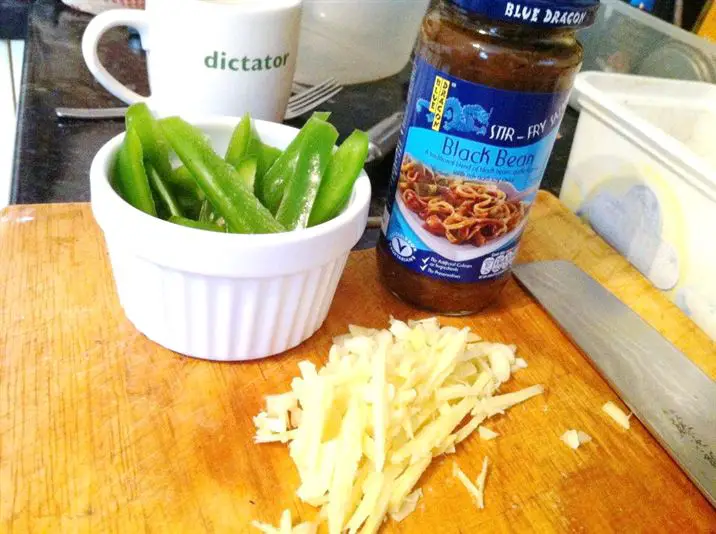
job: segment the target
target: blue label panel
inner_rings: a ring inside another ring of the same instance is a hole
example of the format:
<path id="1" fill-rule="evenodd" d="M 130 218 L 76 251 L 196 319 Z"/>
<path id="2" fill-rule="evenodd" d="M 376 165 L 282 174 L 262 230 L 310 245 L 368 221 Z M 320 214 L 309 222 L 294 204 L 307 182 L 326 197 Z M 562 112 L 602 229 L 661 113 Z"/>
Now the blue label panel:
<path id="1" fill-rule="evenodd" d="M 497 182 L 502 181 L 509 182 L 520 191 L 528 188 L 541 180 L 556 136 L 556 131 L 530 145 L 513 147 L 494 146 L 480 141 L 475 141 L 421 128 L 411 128 L 408 133 L 406 146 L 410 147 L 410 155 L 435 170 L 445 175 L 455 174 L 480 180 Z"/>
<path id="2" fill-rule="evenodd" d="M 459 282 L 474 282 L 503 276 L 511 267 L 531 204 L 543 175 L 568 99 L 568 93 L 526 93 L 497 90 L 449 76 L 418 57 L 413 71 L 407 111 L 396 153 L 382 236 L 396 261 L 425 276 Z"/>

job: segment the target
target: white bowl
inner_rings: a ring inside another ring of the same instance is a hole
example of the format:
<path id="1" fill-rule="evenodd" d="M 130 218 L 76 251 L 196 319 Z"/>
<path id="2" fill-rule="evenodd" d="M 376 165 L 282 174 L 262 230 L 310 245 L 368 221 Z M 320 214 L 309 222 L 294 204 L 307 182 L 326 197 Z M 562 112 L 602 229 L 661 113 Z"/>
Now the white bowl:
<path id="1" fill-rule="evenodd" d="M 182 227 L 145 214 L 124 201 L 109 185 L 110 166 L 125 135 L 120 134 L 104 145 L 95 156 L 90 171 L 92 211 L 105 237 L 120 302 L 129 320 L 150 339 L 169 349 L 188 356 L 219 361 L 234 361 L 258 359 L 285 351 L 299 344 L 314 334 L 325 320 L 350 250 L 359 240 L 366 226 L 371 194 L 370 180 L 363 170 L 357 181 L 349 203 L 343 212 L 331 221 L 306 230 L 266 235 L 222 234 Z M 192 121 L 208 135 L 219 154 L 223 155 L 238 118 L 221 117 Z M 256 120 L 253 124 L 263 142 L 284 149 L 299 130 L 284 125 Z"/>

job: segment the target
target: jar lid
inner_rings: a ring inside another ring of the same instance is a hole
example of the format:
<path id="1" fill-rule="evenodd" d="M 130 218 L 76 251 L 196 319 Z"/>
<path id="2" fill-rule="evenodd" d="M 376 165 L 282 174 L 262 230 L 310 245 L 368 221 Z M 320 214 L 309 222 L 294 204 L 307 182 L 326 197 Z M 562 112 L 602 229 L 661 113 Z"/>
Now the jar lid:
<path id="1" fill-rule="evenodd" d="M 484 16 L 491 19 L 537 27 L 568 28 L 582 28 L 591 25 L 594 21 L 599 5 L 599 0 L 516 0 L 512 1 L 502 0 L 447 0 L 452 4 L 464 10 L 474 14 Z"/>

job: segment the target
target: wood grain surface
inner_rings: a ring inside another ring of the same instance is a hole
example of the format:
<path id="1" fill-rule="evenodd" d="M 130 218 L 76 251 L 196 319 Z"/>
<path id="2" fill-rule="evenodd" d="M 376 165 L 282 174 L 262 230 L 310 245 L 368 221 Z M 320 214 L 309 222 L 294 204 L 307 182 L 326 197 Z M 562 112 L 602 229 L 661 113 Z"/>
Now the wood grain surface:
<path id="1" fill-rule="evenodd" d="M 345 332 L 349 323 L 383 327 L 391 314 L 403 319 L 427 316 L 399 302 L 378 284 L 374 251 L 357 252 L 351 256 L 326 323 L 312 339 L 281 356 L 249 364 L 218 364 L 184 358 L 157 346 L 136 331 L 124 317 L 116 296 L 102 238 L 87 205 L 11 206 L 0 218 L 0 532 L 251 532 L 251 519 L 275 523 L 285 507 L 303 519 L 312 519 L 316 511 L 294 497 L 298 479 L 285 445 L 254 445 L 252 417 L 262 408 L 262 396 L 286 390 L 300 360 L 324 361 L 333 336 Z M 457 454 L 436 460 L 419 482 L 425 493 L 416 511 L 400 524 L 386 523 L 383 532 L 471 533 L 476 532 L 716 532 L 716 512 L 637 420 L 629 431 L 621 430 L 600 411 L 603 403 L 617 398 L 576 347 L 517 284 L 510 281 L 497 303 L 483 314 L 444 322 L 470 326 L 486 339 L 516 343 L 529 366 L 504 387 L 505 392 L 541 382 L 548 392 L 493 420 L 489 426 L 501 435 L 489 443 L 473 437 L 460 444 Z M 521 253 L 521 261 L 558 258 L 573 260 L 637 311 L 714 378 L 716 374 L 716 346 L 630 266 L 553 197 L 542 193 L 533 211 Z M 476 510 L 463 487 L 450 475 L 454 459 L 474 479 L 486 454 L 493 463 L 486 484 L 486 509 Z M 568 428 L 586 431 L 595 439 L 574 452 L 558 439 Z"/>

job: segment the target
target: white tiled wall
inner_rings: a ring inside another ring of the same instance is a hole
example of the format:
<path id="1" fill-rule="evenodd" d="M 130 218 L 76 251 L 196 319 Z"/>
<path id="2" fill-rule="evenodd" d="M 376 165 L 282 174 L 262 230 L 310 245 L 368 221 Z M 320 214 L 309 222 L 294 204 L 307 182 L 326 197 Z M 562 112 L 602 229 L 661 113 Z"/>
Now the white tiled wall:
<path id="1" fill-rule="evenodd" d="M 0 209 L 6 206 L 9 200 L 16 127 L 16 119 L 17 99 L 19 95 L 24 47 L 24 41 L 12 41 L 0 40 Z"/>

